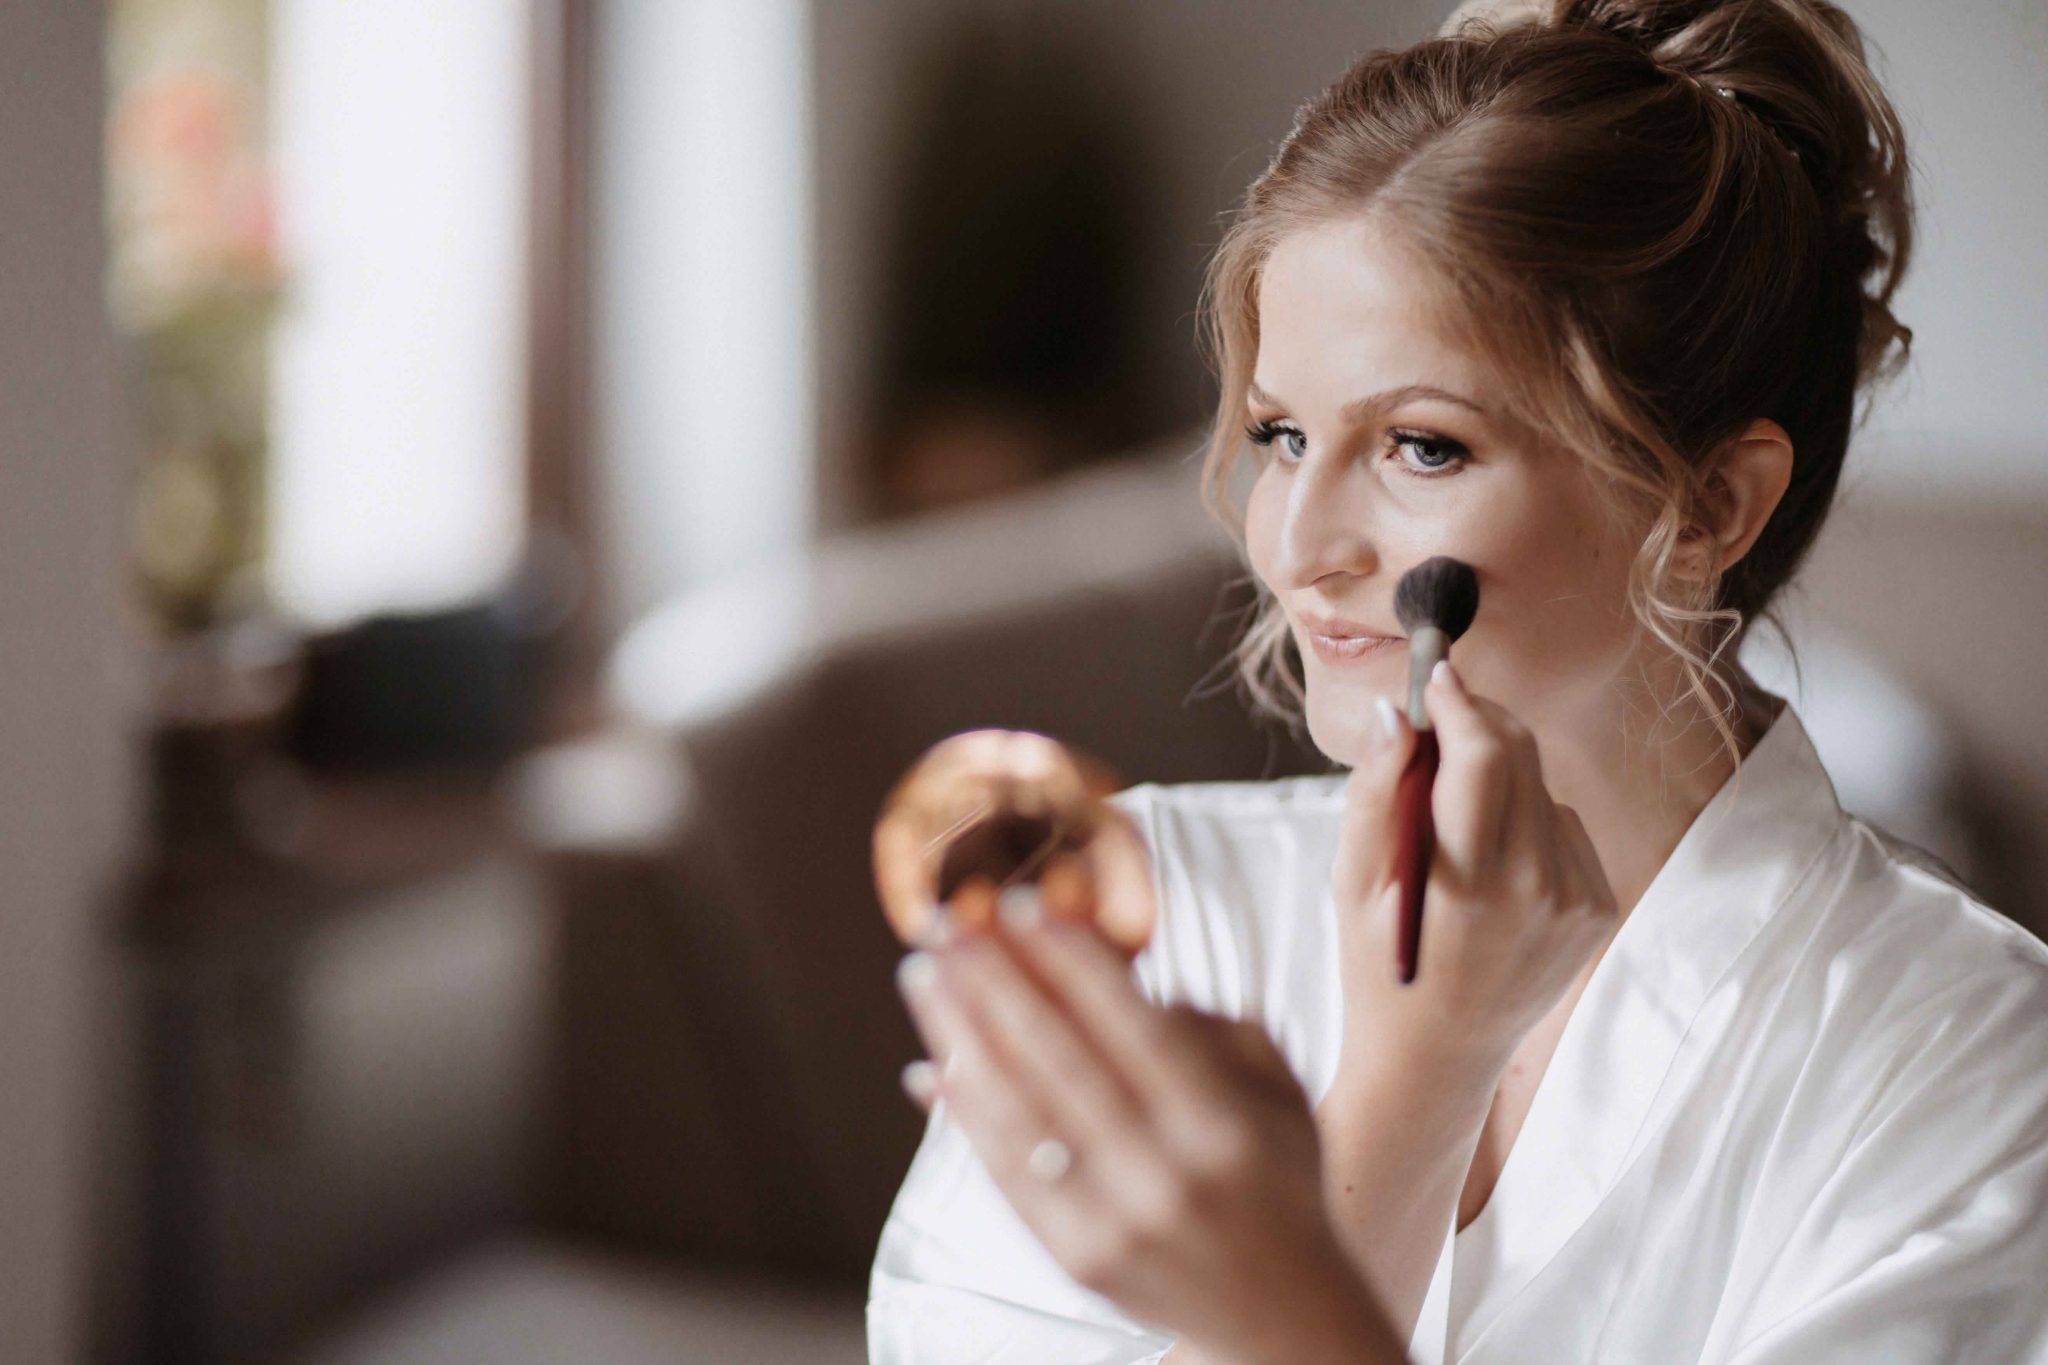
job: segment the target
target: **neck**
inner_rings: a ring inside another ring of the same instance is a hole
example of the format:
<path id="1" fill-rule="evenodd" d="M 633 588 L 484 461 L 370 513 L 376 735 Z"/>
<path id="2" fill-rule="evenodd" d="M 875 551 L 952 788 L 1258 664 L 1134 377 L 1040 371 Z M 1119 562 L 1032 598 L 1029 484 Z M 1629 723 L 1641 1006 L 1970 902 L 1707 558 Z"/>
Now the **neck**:
<path id="1" fill-rule="evenodd" d="M 1601 860 L 1622 914 L 1631 911 L 1694 819 L 1738 766 L 1703 704 L 1690 696 L 1661 716 L 1657 707 L 1617 690 L 1605 697 L 1597 712 L 1539 738 L 1546 782 L 1556 800 L 1575 808 Z M 1732 722 L 1739 753 L 1745 757 L 1770 722 L 1761 691 L 1744 673 L 1734 679 L 1740 706 Z"/>

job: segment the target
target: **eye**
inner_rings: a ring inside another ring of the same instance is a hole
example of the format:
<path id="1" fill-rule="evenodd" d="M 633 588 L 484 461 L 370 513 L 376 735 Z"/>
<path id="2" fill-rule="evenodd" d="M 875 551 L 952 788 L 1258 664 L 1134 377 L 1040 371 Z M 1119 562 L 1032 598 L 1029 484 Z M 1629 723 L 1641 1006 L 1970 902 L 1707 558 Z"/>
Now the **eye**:
<path id="1" fill-rule="evenodd" d="M 1299 442 L 1305 445 L 1305 435 L 1297 427 L 1262 419 L 1246 427 L 1246 436 L 1253 444 L 1263 447 L 1270 447 L 1277 438 L 1286 438 L 1284 448 L 1290 452 L 1296 462 L 1305 458 L 1305 449 L 1293 443 Z"/>
<path id="2" fill-rule="evenodd" d="M 1470 458 L 1468 450 L 1458 441 L 1420 431 L 1405 429 L 1390 429 L 1388 436 L 1393 449 L 1409 451 L 1412 458 L 1400 458 L 1399 462 L 1405 471 L 1419 477 L 1434 477 L 1454 472 Z"/>

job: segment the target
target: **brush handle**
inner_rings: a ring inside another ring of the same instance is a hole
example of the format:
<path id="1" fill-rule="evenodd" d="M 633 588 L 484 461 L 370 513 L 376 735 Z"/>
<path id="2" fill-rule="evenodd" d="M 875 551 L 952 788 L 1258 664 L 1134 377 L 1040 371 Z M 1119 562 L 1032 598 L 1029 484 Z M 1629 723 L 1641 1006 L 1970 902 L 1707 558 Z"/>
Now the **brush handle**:
<path id="1" fill-rule="evenodd" d="M 1396 792 L 1396 827 L 1395 874 L 1400 896 L 1397 944 L 1400 983 L 1411 983 L 1416 975 L 1427 872 L 1433 858 L 1434 840 L 1432 793 L 1441 753 L 1434 727 L 1416 731 L 1415 747 L 1399 779 Z"/>

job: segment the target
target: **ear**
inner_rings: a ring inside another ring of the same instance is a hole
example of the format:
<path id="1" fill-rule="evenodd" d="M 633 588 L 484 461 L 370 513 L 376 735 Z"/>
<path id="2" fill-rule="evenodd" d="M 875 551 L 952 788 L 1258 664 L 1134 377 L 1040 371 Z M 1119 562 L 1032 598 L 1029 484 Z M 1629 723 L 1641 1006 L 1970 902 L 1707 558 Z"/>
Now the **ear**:
<path id="1" fill-rule="evenodd" d="M 1687 531 L 1682 556 L 1688 573 L 1724 572 L 1744 557 L 1760 534 L 1788 487 L 1794 453 L 1789 435 L 1772 419 L 1759 418 L 1723 447 L 1707 480 L 1708 497 L 1702 511 L 1706 525 Z"/>

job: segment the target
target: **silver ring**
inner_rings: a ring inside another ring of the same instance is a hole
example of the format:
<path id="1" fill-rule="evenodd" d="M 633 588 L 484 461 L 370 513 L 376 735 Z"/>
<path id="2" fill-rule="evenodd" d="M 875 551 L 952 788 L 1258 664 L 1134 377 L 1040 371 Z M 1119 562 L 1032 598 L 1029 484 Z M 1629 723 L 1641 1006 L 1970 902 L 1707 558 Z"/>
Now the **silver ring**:
<path id="1" fill-rule="evenodd" d="M 1025 1161 L 1026 1169 L 1036 1178 L 1047 1183 L 1055 1183 L 1071 1169 L 1074 1155 L 1068 1145 L 1056 1138 L 1048 1137 L 1037 1142 L 1028 1153 Z"/>

